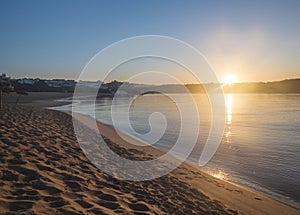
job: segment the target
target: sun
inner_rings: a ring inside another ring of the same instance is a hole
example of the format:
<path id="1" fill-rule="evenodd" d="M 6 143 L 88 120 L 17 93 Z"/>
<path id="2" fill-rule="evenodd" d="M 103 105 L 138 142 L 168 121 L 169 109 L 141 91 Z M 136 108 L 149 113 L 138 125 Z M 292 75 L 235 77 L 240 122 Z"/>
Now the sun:
<path id="1" fill-rule="evenodd" d="M 237 82 L 237 78 L 233 75 L 231 74 L 226 76 L 225 76 L 223 80 L 223 83 L 227 85 L 230 85 Z"/>

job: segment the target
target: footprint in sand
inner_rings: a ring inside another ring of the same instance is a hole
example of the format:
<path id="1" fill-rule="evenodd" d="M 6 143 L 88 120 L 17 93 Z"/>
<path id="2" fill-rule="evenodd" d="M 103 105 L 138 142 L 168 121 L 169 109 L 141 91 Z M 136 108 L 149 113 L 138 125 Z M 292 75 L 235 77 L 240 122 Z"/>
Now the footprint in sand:
<path id="1" fill-rule="evenodd" d="M 150 210 L 148 206 L 142 203 L 137 203 L 135 204 L 129 204 L 129 206 L 132 210 L 139 211 L 149 211 Z"/>
<path id="2" fill-rule="evenodd" d="M 9 171 L 5 170 L 3 170 L 3 176 L 1 177 L 3 181 L 18 181 L 19 176 Z"/>
<path id="3" fill-rule="evenodd" d="M 91 210 L 87 211 L 93 214 L 101 214 L 106 215 L 106 213 L 104 213 L 104 211 L 98 208 L 92 208 L 94 209 L 89 209 Z"/>
<path id="4" fill-rule="evenodd" d="M 63 192 L 61 190 L 54 187 L 48 186 L 43 182 L 39 180 L 36 180 L 38 181 L 34 181 L 32 184 L 32 187 L 38 190 L 43 190 L 47 192 L 51 195 L 53 195 L 58 194 Z"/>
<path id="5" fill-rule="evenodd" d="M 107 201 L 103 201 L 103 200 L 96 203 L 106 208 L 113 210 L 117 209 L 121 206 L 117 203 Z"/>
<path id="6" fill-rule="evenodd" d="M 27 210 L 32 208 L 34 204 L 32 201 L 13 201 L 15 202 L 10 202 L 9 205 L 9 209 L 10 211 L 14 211 Z"/>
<path id="7" fill-rule="evenodd" d="M 82 187 L 78 182 L 74 181 L 64 181 L 65 184 L 73 190 L 71 191 L 81 191 Z"/>
<path id="8" fill-rule="evenodd" d="M 108 194 L 102 194 L 99 198 L 103 200 L 105 200 L 115 202 L 117 201 L 116 197 L 112 195 Z"/>
<path id="9" fill-rule="evenodd" d="M 53 208 L 59 208 L 65 206 L 67 204 L 64 200 L 60 199 L 59 199 L 55 201 L 50 203 L 50 207 Z"/>
<path id="10" fill-rule="evenodd" d="M 83 200 L 76 200 L 76 202 L 84 208 L 87 209 L 92 207 L 94 205 L 87 203 L 89 202 L 87 202 Z"/>

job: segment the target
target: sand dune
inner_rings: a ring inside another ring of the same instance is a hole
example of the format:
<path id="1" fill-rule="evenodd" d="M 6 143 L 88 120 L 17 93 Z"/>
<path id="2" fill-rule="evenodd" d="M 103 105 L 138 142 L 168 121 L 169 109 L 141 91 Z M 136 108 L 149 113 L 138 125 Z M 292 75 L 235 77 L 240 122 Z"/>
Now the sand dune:
<path id="1" fill-rule="evenodd" d="M 122 181 L 106 174 L 90 163 L 81 150 L 74 134 L 71 116 L 65 113 L 28 106 L 21 106 L 5 105 L 0 118 L 0 161 L 1 165 L 0 178 L 0 213 L 18 214 L 22 213 L 29 214 L 89 214 L 221 214 L 299 214 L 299 210 L 290 207 L 264 196 L 213 178 L 201 172 L 197 169 L 187 164 L 182 165 L 174 171 L 158 179 L 141 182 Z M 136 159 L 150 159 L 162 153 L 150 147 L 148 150 L 139 151 L 135 146 L 130 146 L 119 138 L 110 127 L 99 124 L 100 129 L 107 138 L 110 148 L 126 157 Z"/>

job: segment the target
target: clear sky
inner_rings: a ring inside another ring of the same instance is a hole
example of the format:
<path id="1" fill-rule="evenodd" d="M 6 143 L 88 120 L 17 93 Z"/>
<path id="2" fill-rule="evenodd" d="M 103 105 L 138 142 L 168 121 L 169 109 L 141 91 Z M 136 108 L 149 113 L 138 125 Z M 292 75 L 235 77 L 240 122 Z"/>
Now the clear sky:
<path id="1" fill-rule="evenodd" d="M 235 75 L 239 81 L 264 81 L 300 77 L 300 0 L 264 1 L 245 1 L 241 0 L 233 1 L 226 0 L 204 1 L 147 1 L 143 0 L 131 1 L 81 1 L 77 0 L 47 1 L 15 1 L 4 1 L 0 0 L 0 72 L 4 72 L 13 77 L 69 78 L 67 79 L 76 79 L 87 62 L 99 51 L 114 42 L 129 37 L 147 34 L 156 34 L 174 37 L 189 43 L 194 46 L 204 54 L 220 79 L 229 74 Z"/>

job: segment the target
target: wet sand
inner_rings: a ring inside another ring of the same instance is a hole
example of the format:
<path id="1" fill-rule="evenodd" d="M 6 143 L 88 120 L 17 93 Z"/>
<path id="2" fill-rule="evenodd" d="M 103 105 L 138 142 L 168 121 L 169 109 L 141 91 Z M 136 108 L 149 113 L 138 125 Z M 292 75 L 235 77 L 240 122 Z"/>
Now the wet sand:
<path id="1" fill-rule="evenodd" d="M 74 93 L 54 92 L 28 92 L 28 95 L 21 95 L 13 92 L 8 94 L 4 93 L 3 94 L 3 103 L 6 104 L 10 104 L 14 105 L 18 104 L 27 105 L 38 107 L 51 107 L 63 105 L 71 103 L 71 99 L 70 102 L 64 101 L 65 102 L 57 101 L 55 100 L 72 98 L 73 94 Z"/>

